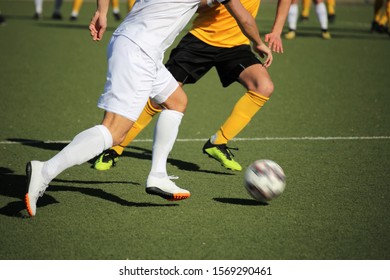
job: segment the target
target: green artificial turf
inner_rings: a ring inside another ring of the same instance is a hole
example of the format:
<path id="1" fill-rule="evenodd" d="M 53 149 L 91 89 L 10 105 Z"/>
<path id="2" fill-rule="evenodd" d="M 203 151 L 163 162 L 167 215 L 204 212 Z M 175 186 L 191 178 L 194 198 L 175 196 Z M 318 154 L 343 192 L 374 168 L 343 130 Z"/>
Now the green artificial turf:
<path id="1" fill-rule="evenodd" d="M 337 22 L 329 27 L 333 40 L 322 41 L 314 10 L 308 23 L 299 24 L 297 39 L 284 42 L 284 55 L 277 54 L 269 71 L 275 85 L 274 96 L 229 146 L 238 147 L 235 159 L 245 167 L 256 159 L 271 159 L 280 164 L 286 173 L 287 185 L 284 194 L 267 205 L 262 205 L 250 198 L 243 186 L 243 173 L 229 171 L 201 153 L 203 144 L 221 125 L 244 90 L 238 83 L 223 90 L 214 69 L 196 84 L 184 87 L 189 97 L 189 105 L 168 164 L 168 172 L 180 177 L 177 184 L 191 191 L 191 197 L 186 201 L 170 202 L 145 194 L 144 188 L 150 165 L 154 120 L 127 149 L 115 168 L 105 172 L 98 172 L 88 163 L 66 170 L 53 181 L 43 197 L 39 199 L 36 218 L 29 218 L 23 204 L 25 189 L 25 163 L 31 160 L 48 160 L 80 131 L 100 122 L 103 113 L 95 106 L 104 85 L 106 69 L 105 51 L 110 35 L 118 23 L 111 18 L 106 36 L 101 43 L 91 42 L 87 26 L 96 4 L 85 2 L 78 22 L 67 21 L 72 3 L 63 2 L 64 21 L 51 21 L 52 2 L 45 2 L 43 21 L 32 21 L 33 5 L 30 1 L 2 1 L 0 8 L 7 19 L 7 25 L 0 27 L 0 112 L 1 116 L 0 133 L 0 260 L 61 259 L 166 260 L 261 260 L 390 259 L 389 179 L 390 151 L 390 78 L 390 36 L 369 33 L 372 11 L 372 5 L 337 5 Z M 275 4 L 263 3 L 257 19 L 262 35 L 271 29 Z"/>

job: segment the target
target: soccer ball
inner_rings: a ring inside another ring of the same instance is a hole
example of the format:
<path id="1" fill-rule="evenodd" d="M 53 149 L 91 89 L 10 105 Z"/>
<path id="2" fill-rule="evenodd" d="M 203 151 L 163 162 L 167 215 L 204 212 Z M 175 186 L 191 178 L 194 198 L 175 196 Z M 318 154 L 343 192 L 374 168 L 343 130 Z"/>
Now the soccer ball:
<path id="1" fill-rule="evenodd" d="M 254 199 L 262 202 L 266 202 L 271 200 L 281 195 L 284 190 L 286 185 L 286 181 L 284 171 L 278 164 L 271 160 L 257 160 L 250 165 L 246 170 L 244 178 L 244 183 L 245 187 L 248 192 Z"/>

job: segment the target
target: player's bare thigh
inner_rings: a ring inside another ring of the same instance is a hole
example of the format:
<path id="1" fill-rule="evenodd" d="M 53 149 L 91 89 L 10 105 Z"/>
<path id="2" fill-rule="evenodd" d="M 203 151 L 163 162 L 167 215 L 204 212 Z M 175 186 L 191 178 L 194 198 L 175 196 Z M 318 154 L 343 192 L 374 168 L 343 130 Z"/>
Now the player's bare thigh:
<path id="1" fill-rule="evenodd" d="M 270 76 L 266 68 L 260 64 L 255 64 L 248 67 L 239 75 L 239 82 L 249 90 L 253 91 L 262 95 L 269 98 L 274 90 L 274 86 Z"/>
<path id="2" fill-rule="evenodd" d="M 179 112 L 184 113 L 186 109 L 188 101 L 187 95 L 186 94 L 181 86 L 178 86 L 176 89 L 168 98 L 162 105 L 165 108 L 170 110 L 174 110 Z"/>

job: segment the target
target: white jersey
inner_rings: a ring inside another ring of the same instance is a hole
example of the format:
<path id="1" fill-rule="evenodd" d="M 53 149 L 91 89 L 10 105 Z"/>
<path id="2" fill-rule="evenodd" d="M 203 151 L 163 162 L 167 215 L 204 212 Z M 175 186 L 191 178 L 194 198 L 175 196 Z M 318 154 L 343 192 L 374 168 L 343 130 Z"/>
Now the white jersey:
<path id="1" fill-rule="evenodd" d="M 197 10 L 200 0 L 137 0 L 131 11 L 114 33 L 107 49 L 108 67 L 105 89 L 98 102 L 98 107 L 125 117 L 133 121 L 137 120 L 149 98 L 153 99 L 159 104 L 164 103 L 179 85 L 172 75 L 163 64 L 164 51 L 172 44 L 176 37 L 186 25 Z M 215 0 L 221 2 L 227 0 Z"/>
<path id="2" fill-rule="evenodd" d="M 135 43 L 155 61 L 162 61 L 164 53 L 168 47 L 172 44 L 176 37 L 191 19 L 200 4 L 200 0 L 175 0 L 171 1 L 165 0 L 137 0 L 135 4 L 124 20 L 115 31 L 113 35 L 122 35 L 127 37 Z M 225 0 L 216 0 L 222 2 Z"/>

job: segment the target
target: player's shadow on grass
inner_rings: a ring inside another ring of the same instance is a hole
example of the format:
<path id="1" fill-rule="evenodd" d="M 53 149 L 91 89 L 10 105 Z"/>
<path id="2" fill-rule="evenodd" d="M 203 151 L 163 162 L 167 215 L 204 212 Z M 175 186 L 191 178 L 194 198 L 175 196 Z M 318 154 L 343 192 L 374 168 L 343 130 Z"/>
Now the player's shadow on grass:
<path id="1" fill-rule="evenodd" d="M 221 203 L 228 204 L 240 205 L 249 206 L 268 206 L 268 203 L 264 203 L 253 199 L 232 198 L 213 198 L 213 200 L 214 200 Z"/>
<path id="2" fill-rule="evenodd" d="M 210 170 L 204 170 L 200 168 L 200 166 L 192 162 L 185 161 L 172 158 L 168 158 L 168 163 L 176 167 L 181 170 L 194 172 L 198 172 L 221 175 L 233 175 L 235 174 L 224 172 L 222 172 Z M 149 160 L 151 161 L 152 157 L 152 151 L 149 149 L 142 148 L 140 147 L 130 146 L 124 151 L 123 155 L 135 158 Z M 129 151 L 129 149 L 133 150 L 138 152 Z"/>
<path id="3" fill-rule="evenodd" d="M 176 167 L 181 170 L 194 172 L 198 172 L 211 174 L 224 175 L 235 175 L 232 173 L 215 171 L 211 170 L 205 170 L 201 169 L 199 165 L 195 164 L 195 163 L 172 158 L 168 158 L 168 163 Z M 52 150 L 59 151 L 63 149 L 68 143 L 53 143 L 36 140 L 29 139 L 15 138 L 9 138 L 6 140 L 13 142 L 21 143 L 23 145 L 34 147 L 47 150 Z M 151 161 L 152 155 L 152 150 L 140 147 L 130 146 L 125 149 L 122 156 L 134 158 Z M 96 161 L 97 157 L 96 157 L 88 161 L 91 165 Z"/>
<path id="4" fill-rule="evenodd" d="M 45 193 L 44 196 L 39 199 L 38 205 L 38 209 L 52 204 L 59 203 L 55 198 L 50 195 L 51 192 L 59 192 L 57 191 L 66 192 L 66 191 L 73 192 L 78 192 L 82 194 L 119 204 L 119 205 L 129 207 L 167 207 L 178 206 L 178 204 L 170 203 L 159 204 L 146 202 L 133 202 L 125 200 L 115 195 L 98 188 L 86 187 L 78 187 L 62 185 L 57 185 L 54 183 L 63 183 L 90 184 L 94 185 L 99 184 L 106 184 L 119 183 L 117 182 L 73 181 L 69 181 L 57 179 L 54 179 Z M 0 189 L 0 195 L 18 199 L 18 201 L 11 202 L 0 208 L 0 214 L 6 216 L 11 217 L 24 218 L 29 217 L 25 209 L 24 198 L 26 191 L 26 177 L 23 175 L 17 175 L 11 170 L 0 166 L 0 180 L 1 184 Z M 139 183 L 132 183 L 136 186 Z M 118 182 L 121 183 L 130 183 L 128 182 Z"/>
<path id="5" fill-rule="evenodd" d="M 5 216 L 22 218 L 29 217 L 25 209 L 25 205 L 23 201 L 26 190 L 26 177 L 22 175 L 17 175 L 11 170 L 7 168 L 0 167 L 0 183 L 1 181 L 0 190 L 0 195 L 4 196 L 19 199 L 16 201 L 11 202 L 4 206 L 0 208 L 0 214 Z M 51 204 L 58 203 L 53 197 L 47 196 L 40 204 L 41 207 Z"/>
<path id="6" fill-rule="evenodd" d="M 21 20 L 35 21 L 37 21 L 33 19 L 33 13 L 30 14 L 32 15 L 12 15 L 7 13 L 3 15 L 7 18 L 5 19 Z M 46 18 L 49 19 L 49 17 Z"/>
<path id="7" fill-rule="evenodd" d="M 164 203 L 162 204 L 158 203 L 140 202 L 133 202 L 125 200 L 120 197 L 105 191 L 101 189 L 96 188 L 84 187 L 80 187 L 61 185 L 55 185 L 51 184 L 50 189 L 46 190 L 49 192 L 78 192 L 82 194 L 101 199 L 116 203 L 122 206 L 131 207 L 167 207 L 178 206 L 178 204 L 172 203 Z M 96 184 L 96 182 L 90 181 L 77 181 L 78 185 L 82 182 L 86 184 Z M 56 179 L 52 182 L 64 182 L 75 183 L 75 181 L 58 180 Z M 110 183 L 108 182 L 98 182 L 99 184 L 106 183 Z M 137 182 L 135 185 L 139 185 Z"/>
<path id="8" fill-rule="evenodd" d="M 63 149 L 68 143 L 66 142 L 62 143 L 54 142 L 55 143 L 41 141 L 39 140 L 28 139 L 20 138 L 7 138 L 7 141 L 18 143 L 19 143 L 26 146 L 34 147 L 42 149 L 49 150 L 59 151 Z"/>

